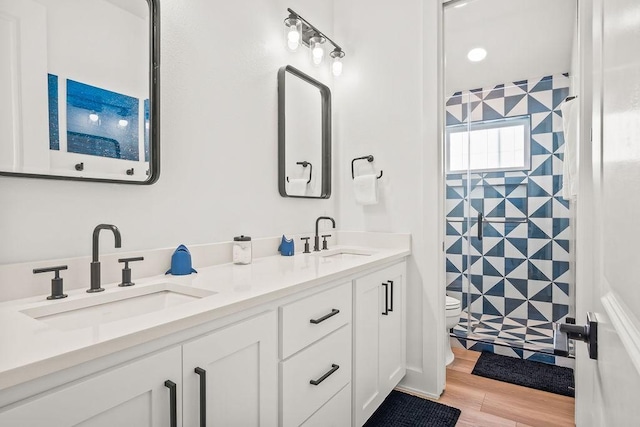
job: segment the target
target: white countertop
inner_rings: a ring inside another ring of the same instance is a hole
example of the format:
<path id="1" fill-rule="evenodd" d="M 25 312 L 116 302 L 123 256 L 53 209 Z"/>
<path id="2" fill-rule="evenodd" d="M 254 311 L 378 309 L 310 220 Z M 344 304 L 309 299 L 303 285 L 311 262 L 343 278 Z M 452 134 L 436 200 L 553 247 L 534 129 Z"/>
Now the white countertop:
<path id="1" fill-rule="evenodd" d="M 96 326 L 63 331 L 25 315 L 22 311 L 41 306 L 51 306 L 111 293 L 126 292 L 132 288 L 119 288 L 116 284 L 104 285 L 105 293 L 89 294 L 83 289 L 68 291 L 68 298 L 55 301 L 46 300 L 45 295 L 7 302 L 0 304 L 0 390 L 86 362 L 232 314 L 326 283 L 398 260 L 410 255 L 409 244 L 403 247 L 385 248 L 365 248 L 375 252 L 370 256 L 350 257 L 322 257 L 315 254 L 299 254 L 290 257 L 272 256 L 254 259 L 252 264 L 246 265 L 223 264 L 198 269 L 198 274 L 183 276 L 160 275 L 136 280 L 136 288 L 167 282 L 216 292 L 216 294 L 165 309 Z"/>

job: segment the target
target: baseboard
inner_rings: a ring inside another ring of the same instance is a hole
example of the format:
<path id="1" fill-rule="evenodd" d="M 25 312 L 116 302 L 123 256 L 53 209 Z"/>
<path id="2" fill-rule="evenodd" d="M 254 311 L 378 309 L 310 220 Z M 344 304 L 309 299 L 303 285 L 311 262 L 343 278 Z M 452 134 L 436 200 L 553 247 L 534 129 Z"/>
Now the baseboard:
<path id="1" fill-rule="evenodd" d="M 402 385 L 398 385 L 395 389 L 399 391 L 419 397 L 424 398 L 434 399 L 438 400 L 440 396 L 429 393 L 409 387 L 404 386 Z"/>
<path id="2" fill-rule="evenodd" d="M 424 386 L 429 385 L 429 381 L 426 380 L 425 375 L 421 372 L 407 368 L 405 377 L 401 381 L 396 388 L 397 389 L 408 393 L 417 395 L 421 397 L 427 397 L 433 399 L 438 399 L 444 390 L 442 390 L 438 393 L 432 390 L 430 391 L 426 390 Z M 431 381 L 432 385 L 436 383 L 436 381 Z"/>

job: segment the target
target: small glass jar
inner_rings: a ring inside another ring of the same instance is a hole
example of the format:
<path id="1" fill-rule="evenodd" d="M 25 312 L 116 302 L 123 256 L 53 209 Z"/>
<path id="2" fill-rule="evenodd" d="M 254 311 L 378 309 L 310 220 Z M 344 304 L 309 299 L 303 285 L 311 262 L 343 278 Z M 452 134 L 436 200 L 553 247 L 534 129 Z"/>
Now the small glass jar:
<path id="1" fill-rule="evenodd" d="M 233 248 L 233 264 L 251 264 L 252 260 L 252 246 L 251 237 L 242 235 L 234 237 Z"/>

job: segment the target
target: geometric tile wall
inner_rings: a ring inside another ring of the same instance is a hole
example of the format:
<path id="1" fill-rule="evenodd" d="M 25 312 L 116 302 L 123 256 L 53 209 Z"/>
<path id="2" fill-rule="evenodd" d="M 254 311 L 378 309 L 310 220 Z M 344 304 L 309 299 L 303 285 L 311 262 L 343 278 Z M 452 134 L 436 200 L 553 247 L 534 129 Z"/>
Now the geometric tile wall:
<path id="1" fill-rule="evenodd" d="M 447 174 L 446 179 L 446 269 L 447 293 L 461 300 L 464 309 L 470 308 L 471 312 L 513 318 L 550 322 L 562 321 L 569 312 L 573 297 L 569 295 L 571 272 L 569 268 L 569 203 L 561 198 L 564 140 L 560 107 L 569 93 L 568 73 L 456 93 L 446 101 L 446 124 L 450 125 L 499 119 L 507 117 L 529 117 L 531 124 L 531 170 L 464 174 Z M 505 223 L 484 223 L 482 242 L 477 239 L 477 213 L 481 211 L 487 220 L 497 220 Z M 463 278 L 470 277 L 470 293 L 463 292 Z M 470 237 L 471 253 L 467 256 L 467 242 Z M 467 215 L 472 219 L 470 229 L 465 219 Z"/>

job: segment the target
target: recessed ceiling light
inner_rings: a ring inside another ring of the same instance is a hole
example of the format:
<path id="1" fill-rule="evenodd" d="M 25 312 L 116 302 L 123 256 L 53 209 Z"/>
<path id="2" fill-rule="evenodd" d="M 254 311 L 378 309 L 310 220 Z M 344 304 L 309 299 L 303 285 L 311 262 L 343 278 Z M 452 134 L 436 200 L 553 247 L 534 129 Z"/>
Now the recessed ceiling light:
<path id="1" fill-rule="evenodd" d="M 485 49 L 481 48 L 474 48 L 469 51 L 467 55 L 468 59 L 472 62 L 478 62 L 484 60 L 487 55 L 487 51 Z"/>
<path id="2" fill-rule="evenodd" d="M 456 8 L 461 8 L 467 5 L 469 3 L 464 2 L 462 3 L 457 4 L 453 7 Z"/>

